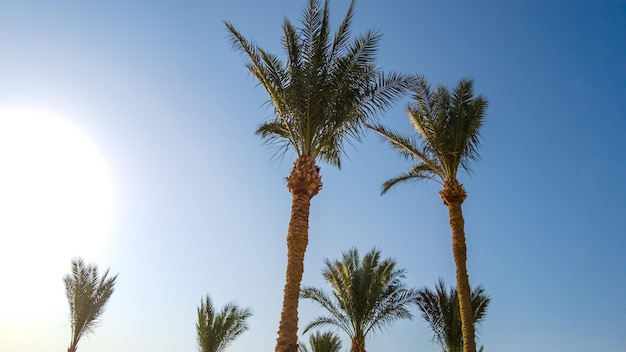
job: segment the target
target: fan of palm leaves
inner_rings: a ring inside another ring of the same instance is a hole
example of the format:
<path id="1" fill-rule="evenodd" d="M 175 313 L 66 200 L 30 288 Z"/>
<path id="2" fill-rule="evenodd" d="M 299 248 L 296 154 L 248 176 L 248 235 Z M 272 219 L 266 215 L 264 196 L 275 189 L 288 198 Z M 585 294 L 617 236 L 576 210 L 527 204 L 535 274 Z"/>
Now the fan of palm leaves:
<path id="1" fill-rule="evenodd" d="M 197 310 L 198 317 L 198 321 L 196 325 L 197 335 L 197 341 L 201 352 L 222 352 L 237 337 L 246 331 L 248 327 L 246 320 L 252 316 L 251 310 L 241 308 L 234 302 L 227 303 L 218 313 L 212 303 L 210 296 L 206 295 Z"/>
<path id="2" fill-rule="evenodd" d="M 333 332 L 315 332 L 309 336 L 309 345 L 311 349 L 311 352 L 338 352 L 341 350 L 342 346 L 340 338 Z M 299 352 L 310 352 L 303 343 L 299 343 Z"/>
<path id="3" fill-rule="evenodd" d="M 98 324 L 106 305 L 114 291 L 117 275 L 110 278 L 108 277 L 109 269 L 104 272 L 102 276 L 99 275 L 97 265 L 85 263 L 82 258 L 74 258 L 71 263 L 72 269 L 71 273 L 66 275 L 63 279 L 65 286 L 66 296 L 69 304 L 70 312 L 69 316 L 72 330 L 72 336 L 68 352 L 75 352 L 79 341 L 81 337 L 93 331 Z"/>
<path id="4" fill-rule="evenodd" d="M 461 317 L 457 291 L 453 286 L 448 291 L 443 280 L 439 278 L 434 291 L 427 287 L 419 289 L 416 301 L 424 319 L 429 325 L 433 333 L 433 340 L 442 347 L 444 352 L 463 352 L 463 346 Z M 473 323 L 478 324 L 485 318 L 486 312 L 491 299 L 485 292 L 484 287 L 479 285 L 472 290 L 471 295 L 471 301 L 473 313 Z"/>

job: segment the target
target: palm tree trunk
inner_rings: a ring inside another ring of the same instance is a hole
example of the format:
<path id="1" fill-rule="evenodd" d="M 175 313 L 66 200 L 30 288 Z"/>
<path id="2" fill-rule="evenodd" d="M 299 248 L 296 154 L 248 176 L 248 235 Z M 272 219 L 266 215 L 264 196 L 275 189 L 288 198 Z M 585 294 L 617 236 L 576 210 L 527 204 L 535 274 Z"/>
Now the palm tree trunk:
<path id="1" fill-rule="evenodd" d="M 356 337 L 353 337 L 351 343 L 352 341 L 350 352 L 366 352 L 365 347 L 365 337 L 363 336 L 355 336 Z"/>
<path id="2" fill-rule="evenodd" d="M 284 289 L 284 297 L 275 352 L 297 352 L 298 346 L 297 342 L 298 318 L 298 303 L 300 292 L 300 285 L 304 270 L 304 257 L 308 242 L 308 222 L 310 207 L 310 200 L 318 193 L 322 186 L 321 178 L 319 174 L 319 169 L 316 165 L 314 160 L 305 154 L 297 159 L 286 183 L 292 195 L 292 211 L 287 236 L 288 258 L 286 273 L 286 283 Z"/>
<path id="3" fill-rule="evenodd" d="M 440 194 L 449 211 L 450 224 L 452 231 L 452 246 L 454 259 L 456 267 L 456 280 L 459 304 L 461 313 L 461 317 L 463 341 L 463 348 L 464 352 L 476 352 L 473 312 L 471 302 L 471 292 L 466 264 L 467 258 L 467 253 L 464 229 L 464 219 L 462 213 L 462 203 L 466 197 L 466 193 L 461 184 L 455 179 L 445 181 L 444 188 Z"/>

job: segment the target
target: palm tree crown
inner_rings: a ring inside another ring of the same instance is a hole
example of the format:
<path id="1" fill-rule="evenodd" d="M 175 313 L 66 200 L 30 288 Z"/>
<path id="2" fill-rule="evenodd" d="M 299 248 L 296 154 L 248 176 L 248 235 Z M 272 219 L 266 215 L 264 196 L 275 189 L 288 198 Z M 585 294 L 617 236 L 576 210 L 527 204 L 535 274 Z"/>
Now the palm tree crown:
<path id="1" fill-rule="evenodd" d="M 99 322 L 100 318 L 104 311 L 106 305 L 114 291 L 117 275 L 108 278 L 109 268 L 104 272 L 102 276 L 99 275 L 97 265 L 85 263 L 82 258 L 76 258 L 71 261 L 72 272 L 63 278 L 67 298 L 70 310 L 70 320 L 72 331 L 72 336 L 68 352 L 76 352 L 78 343 L 82 336 L 92 332 Z"/>
<path id="2" fill-rule="evenodd" d="M 432 179 L 442 184 L 456 179 L 459 166 L 469 172 L 472 161 L 478 160 L 478 149 L 480 141 L 480 129 L 483 124 L 487 101 L 483 96 L 473 96 L 473 82 L 469 79 L 462 79 L 451 93 L 446 86 L 441 85 L 432 90 L 425 78 L 417 77 L 413 96 L 416 102 L 408 106 L 408 115 L 411 123 L 421 139 L 421 144 L 414 139 L 401 136 L 380 125 L 369 126 L 393 146 L 400 154 L 416 163 L 410 170 L 385 182 L 383 186 L 383 194 L 398 183 L 411 180 Z"/>
<path id="3" fill-rule="evenodd" d="M 463 352 L 463 345 L 461 316 L 457 291 L 453 286 L 448 291 L 443 281 L 441 278 L 437 283 L 434 291 L 427 287 L 420 288 L 418 291 L 417 304 L 422 313 L 423 318 L 429 325 L 433 333 L 433 340 L 437 342 L 442 348 L 443 352 Z M 471 295 L 471 302 L 473 314 L 473 320 L 475 324 L 480 322 L 485 318 L 487 309 L 491 299 L 485 292 L 483 286 L 479 285 L 472 290 Z"/>
<path id="4" fill-rule="evenodd" d="M 335 333 L 331 332 L 316 332 L 310 335 L 309 340 L 309 345 L 311 348 L 311 352 L 339 352 L 342 347 L 341 341 Z M 304 344 L 300 343 L 299 346 L 299 351 L 302 352 L 309 352 L 309 351 Z"/>
<path id="5" fill-rule="evenodd" d="M 222 352 L 237 337 L 247 330 L 248 326 L 246 320 L 252 316 L 252 312 L 248 309 L 243 309 L 233 302 L 227 303 L 218 313 L 212 303 L 210 296 L 206 295 L 197 310 L 198 317 L 198 321 L 196 325 L 198 344 L 201 352 Z"/>
<path id="6" fill-rule="evenodd" d="M 315 160 L 320 159 L 340 168 L 344 143 L 347 138 L 360 138 L 363 124 L 370 116 L 388 107 L 392 101 L 408 88 L 408 79 L 405 75 L 381 73 L 375 66 L 375 56 L 379 45 L 380 33 L 371 30 L 350 41 L 350 28 L 354 12 L 354 0 L 350 5 L 346 15 L 334 35 L 331 35 L 329 21 L 329 1 L 325 0 L 322 8 L 320 0 L 310 0 L 302 18 L 302 28 L 295 28 L 288 19 L 284 20 L 282 41 L 287 57 L 286 62 L 244 38 L 230 23 L 226 22 L 234 48 L 244 53 L 248 61 L 246 66 L 268 93 L 275 112 L 275 117 L 259 126 L 256 132 L 267 142 L 276 143 L 280 150 L 293 149 L 298 156 L 306 155 Z"/>
<path id="7" fill-rule="evenodd" d="M 319 288 L 305 287 L 302 291 L 302 297 L 314 300 L 327 311 L 328 315 L 318 317 L 307 325 L 304 331 L 326 325 L 337 327 L 345 332 L 352 340 L 351 352 L 364 352 L 365 338 L 368 333 L 379 330 L 388 326 L 396 319 L 413 318 L 408 307 L 415 302 L 418 293 L 414 290 L 407 288 L 403 280 L 405 276 L 405 270 L 397 268 L 396 260 L 390 259 L 381 260 L 381 252 L 374 248 L 361 259 L 357 250 L 353 248 L 344 254 L 342 260 L 331 262 L 326 259 L 323 275 L 332 288 L 332 297 Z"/>

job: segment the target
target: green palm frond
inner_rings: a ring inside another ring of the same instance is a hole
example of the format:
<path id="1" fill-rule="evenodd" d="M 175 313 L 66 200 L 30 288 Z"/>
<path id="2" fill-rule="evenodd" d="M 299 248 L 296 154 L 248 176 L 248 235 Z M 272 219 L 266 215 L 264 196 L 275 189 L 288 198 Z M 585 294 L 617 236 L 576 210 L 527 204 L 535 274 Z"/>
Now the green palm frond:
<path id="1" fill-rule="evenodd" d="M 410 170 L 406 171 L 395 177 L 384 182 L 382 186 L 381 194 L 384 194 L 390 190 L 394 186 L 399 183 L 411 181 L 415 182 L 424 180 L 429 179 L 440 182 L 436 176 L 437 174 L 432 172 L 431 168 L 425 164 L 415 164 Z"/>
<path id="2" fill-rule="evenodd" d="M 488 306 L 491 300 L 491 298 L 486 294 L 483 286 L 479 285 L 472 290 L 471 295 L 472 308 L 474 313 L 474 322 L 477 323 L 476 328 L 477 332 L 480 326 L 480 322 L 485 318 Z"/>
<path id="3" fill-rule="evenodd" d="M 405 277 L 405 270 L 398 268 L 394 259 L 381 259 L 381 254 L 379 250 L 373 249 L 361 258 L 357 250 L 354 248 L 342 254 L 341 260 L 330 261 L 326 258 L 323 276 L 332 288 L 332 296 L 328 295 L 319 289 L 308 287 L 302 290 L 302 297 L 315 301 L 329 314 L 317 318 L 307 326 L 306 331 L 319 326 L 331 325 L 339 328 L 352 338 L 356 336 L 363 338 L 371 332 L 380 330 L 390 326 L 393 322 L 399 319 L 411 319 L 412 315 L 408 308 L 416 301 L 417 291 L 406 287 L 403 281 Z"/>
<path id="4" fill-rule="evenodd" d="M 387 142 L 403 157 L 415 163 L 416 163 L 411 169 L 395 177 L 384 182 L 381 193 L 384 194 L 392 187 L 399 183 L 424 179 L 431 179 L 442 184 L 445 179 L 445 172 L 438 159 L 432 157 L 432 153 L 427 144 L 418 145 L 417 141 L 413 138 L 402 136 L 397 133 L 390 130 L 381 125 L 367 125 L 367 127 L 377 133 L 383 140 Z"/>
<path id="5" fill-rule="evenodd" d="M 229 344 L 237 337 L 246 331 L 248 327 L 246 320 L 252 316 L 252 312 L 248 309 L 243 309 L 233 302 L 228 303 L 218 312 L 214 309 L 210 296 L 206 295 L 197 310 L 198 320 L 196 325 L 198 346 L 202 352 L 219 352 L 224 351 Z"/>
<path id="6" fill-rule="evenodd" d="M 278 154 L 283 153 L 289 149 L 289 147 L 297 146 L 298 140 L 292 139 L 292 135 L 288 129 L 287 131 L 285 124 L 275 121 L 270 121 L 262 124 L 257 127 L 256 133 L 264 139 L 271 142 L 275 145 Z"/>
<path id="7" fill-rule="evenodd" d="M 342 344 L 340 339 L 334 332 L 323 332 L 325 333 L 317 332 L 309 336 L 309 345 L 311 348 L 311 352 L 338 352 L 342 349 Z M 299 345 L 299 352 L 309 352 L 305 345 L 301 342 Z"/>
<path id="8" fill-rule="evenodd" d="M 233 47 L 247 58 L 246 66 L 268 93 L 275 115 L 272 119 L 260 126 L 282 124 L 282 128 L 261 129 L 257 131 L 265 142 L 278 148 L 281 153 L 292 147 L 298 156 L 307 155 L 340 168 L 345 142 L 360 141 L 363 132 L 363 123 L 386 109 L 402 94 L 408 90 L 411 80 L 409 76 L 394 73 L 384 74 L 376 68 L 375 59 L 380 40 L 380 34 L 372 30 L 351 39 L 350 28 L 354 11 L 354 0 L 350 4 L 348 11 L 333 35 L 330 26 L 329 1 L 309 0 L 301 21 L 301 27 L 296 28 L 288 19 L 284 19 L 282 42 L 286 55 L 286 62 L 269 53 L 245 38 L 229 23 L 225 22 Z"/>
<path id="9" fill-rule="evenodd" d="M 350 28 L 354 14 L 355 2 L 351 0 L 348 10 L 341 23 L 338 27 L 336 32 L 334 36 L 332 47 L 330 51 L 329 60 L 336 63 L 338 55 L 346 51 L 347 46 L 349 42 L 351 31 L 350 33 Z"/>
<path id="10" fill-rule="evenodd" d="M 316 318 L 305 327 L 304 334 L 319 326 L 331 325 L 339 328 L 345 331 L 353 331 L 353 327 L 349 323 L 350 319 L 346 314 L 344 310 L 323 291 L 317 288 L 311 287 L 303 287 L 301 294 L 302 298 L 310 299 L 316 302 L 329 313 L 329 316 L 321 316 Z"/>
<path id="11" fill-rule="evenodd" d="M 93 331 L 98 324 L 108 302 L 114 291 L 117 275 L 108 278 L 109 272 L 108 268 L 100 277 L 97 265 L 87 263 L 81 258 L 74 258 L 71 262 L 71 273 L 66 275 L 63 279 L 65 286 L 66 297 L 70 308 L 70 312 L 69 316 L 72 330 L 72 337 L 70 345 L 70 350 L 74 350 L 82 336 Z"/>
<path id="12" fill-rule="evenodd" d="M 375 115 L 378 111 L 386 111 L 386 109 L 390 107 L 389 101 L 393 101 L 398 96 L 402 94 L 410 88 L 413 78 L 409 75 L 393 72 L 377 74 L 375 82 L 372 86 L 368 87 L 368 94 L 371 98 L 367 100 L 362 113 L 371 116 Z"/>
<path id="13" fill-rule="evenodd" d="M 435 286 L 435 292 L 428 287 L 424 287 L 418 290 L 417 304 L 422 313 L 422 317 L 429 325 L 433 333 L 433 340 L 441 346 L 444 352 L 459 352 L 463 350 L 463 343 L 460 310 L 457 292 L 454 287 L 447 289 L 443 280 L 439 279 Z M 488 304 L 490 303 L 490 298 L 485 292 L 483 286 L 476 286 L 471 293 L 471 302 L 474 313 L 474 324 L 478 325 L 485 317 Z"/>

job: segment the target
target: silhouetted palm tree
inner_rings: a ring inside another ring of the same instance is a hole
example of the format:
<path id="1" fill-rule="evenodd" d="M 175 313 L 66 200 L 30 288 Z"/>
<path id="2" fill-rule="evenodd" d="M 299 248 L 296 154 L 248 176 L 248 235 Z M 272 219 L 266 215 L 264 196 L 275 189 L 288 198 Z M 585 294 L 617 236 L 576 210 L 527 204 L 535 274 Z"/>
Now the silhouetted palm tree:
<path id="1" fill-rule="evenodd" d="M 114 291 L 117 275 L 108 279 L 109 268 L 104 272 L 102 276 L 99 275 L 97 264 L 86 264 L 82 258 L 74 258 L 71 262 L 72 271 L 63 278 L 65 286 L 66 296 L 68 300 L 70 311 L 70 320 L 72 331 L 71 342 L 67 352 L 76 352 L 78 343 L 81 337 L 93 331 L 98 324 L 107 303 Z"/>
<path id="2" fill-rule="evenodd" d="M 403 280 L 405 276 L 405 270 L 397 268 L 396 260 L 390 259 L 380 260 L 381 252 L 375 248 L 369 252 L 361 259 L 357 250 L 353 248 L 343 254 L 342 260 L 331 262 L 326 258 L 323 276 L 332 288 L 332 297 L 320 289 L 311 287 L 303 288 L 301 297 L 314 300 L 327 311 L 328 315 L 318 317 L 307 325 L 304 332 L 316 327 L 328 325 L 336 327 L 344 331 L 351 339 L 351 352 L 365 352 L 365 338 L 370 332 L 379 330 L 399 319 L 411 319 L 412 315 L 408 308 L 417 299 L 417 291 L 407 288 Z"/>
<path id="3" fill-rule="evenodd" d="M 442 348 L 443 352 L 463 352 L 462 325 L 457 290 L 452 287 L 447 291 L 443 280 L 440 278 L 435 287 L 435 292 L 425 286 L 418 290 L 417 304 L 422 313 L 423 318 L 429 325 L 433 333 L 433 340 L 437 342 Z M 471 293 L 471 300 L 474 324 L 480 323 L 485 317 L 487 308 L 490 302 L 490 298 L 485 292 L 483 286 L 476 286 Z"/>
<path id="4" fill-rule="evenodd" d="M 310 352 L 339 352 L 342 346 L 339 337 L 335 333 L 331 332 L 326 332 L 322 333 L 316 332 L 310 335 L 309 340 Z M 300 343 L 299 346 L 299 351 L 302 352 L 309 352 L 309 351 L 304 344 Z"/>
<path id="5" fill-rule="evenodd" d="M 310 200 L 322 189 L 322 182 L 317 162 L 322 161 L 340 168 L 345 142 L 350 139 L 359 140 L 362 135 L 364 122 L 377 113 L 383 111 L 402 93 L 408 89 L 408 77 L 396 74 L 384 74 L 376 68 L 375 57 L 379 44 L 380 34 L 371 30 L 351 41 L 350 30 L 354 9 L 354 0 L 350 5 L 346 15 L 335 33 L 331 35 L 329 20 L 329 1 L 309 0 L 302 19 L 302 28 L 295 28 L 288 19 L 284 20 L 282 41 L 286 55 L 286 62 L 243 37 L 230 23 L 225 22 L 234 48 L 244 54 L 248 61 L 246 66 L 267 92 L 274 111 L 274 117 L 260 125 L 256 132 L 267 142 L 275 145 L 281 154 L 291 149 L 296 155 L 296 160 L 287 180 L 287 186 L 292 196 L 292 208 L 287 237 L 288 255 L 283 304 L 278 333 L 276 352 L 297 352 L 298 300 L 308 238 Z"/>
<path id="6" fill-rule="evenodd" d="M 252 316 L 252 312 L 248 309 L 243 309 L 233 302 L 227 303 L 220 312 L 216 312 L 209 295 L 206 295 L 197 310 L 198 316 L 198 321 L 196 325 L 197 335 L 197 341 L 201 352 L 221 352 L 237 337 L 247 330 L 248 326 L 246 320 Z"/>
<path id="7" fill-rule="evenodd" d="M 470 287 L 466 264 L 467 256 L 463 214 L 461 206 L 467 195 L 462 185 L 456 178 L 459 167 L 469 171 L 470 163 L 478 158 L 479 133 L 487 106 L 487 100 L 482 96 L 475 97 L 473 93 L 473 82 L 469 79 L 462 79 L 451 93 L 446 86 L 441 85 L 432 90 L 424 77 L 419 77 L 413 92 L 416 103 L 409 105 L 408 110 L 409 119 L 421 139 L 421 145 L 411 138 L 403 137 L 379 125 L 370 127 L 391 144 L 393 148 L 403 156 L 416 163 L 410 170 L 384 183 L 382 194 L 398 183 L 414 180 L 431 179 L 443 185 L 440 194 L 449 211 L 450 224 L 452 231 L 452 246 L 456 269 L 456 281 L 461 310 L 465 352 L 476 352 L 470 293 Z"/>

